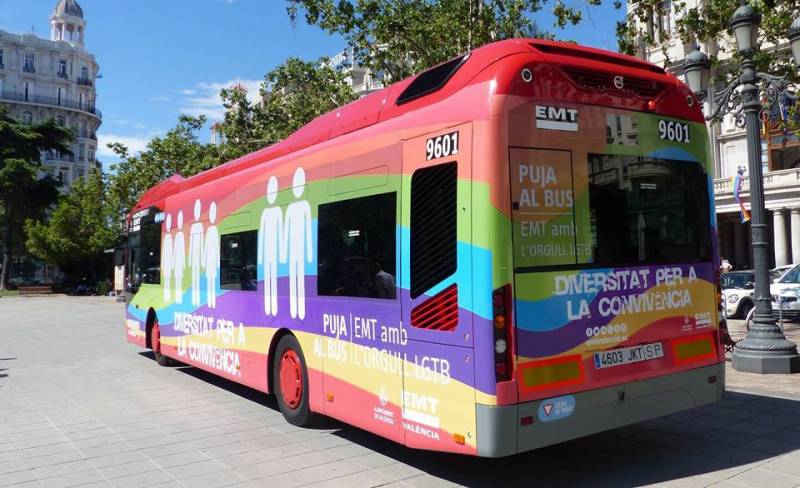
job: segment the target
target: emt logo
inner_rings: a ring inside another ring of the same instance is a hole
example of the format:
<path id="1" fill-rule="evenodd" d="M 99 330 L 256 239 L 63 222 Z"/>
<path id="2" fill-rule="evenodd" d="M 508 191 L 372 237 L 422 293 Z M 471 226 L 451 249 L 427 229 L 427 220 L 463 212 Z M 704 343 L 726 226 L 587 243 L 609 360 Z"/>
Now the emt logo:
<path id="1" fill-rule="evenodd" d="M 569 108 L 538 105 L 535 107 L 536 119 L 536 127 L 540 129 L 545 129 L 578 132 L 578 110 Z"/>

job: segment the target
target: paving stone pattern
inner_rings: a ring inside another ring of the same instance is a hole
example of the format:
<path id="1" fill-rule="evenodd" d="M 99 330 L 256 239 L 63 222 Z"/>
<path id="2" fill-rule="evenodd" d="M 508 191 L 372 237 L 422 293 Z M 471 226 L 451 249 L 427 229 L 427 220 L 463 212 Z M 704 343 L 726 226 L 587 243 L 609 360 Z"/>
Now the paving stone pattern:
<path id="1" fill-rule="evenodd" d="M 490 460 L 411 450 L 365 432 L 326 419 L 313 429 L 294 428 L 284 421 L 271 397 L 189 367 L 159 367 L 149 354 L 125 343 L 121 305 L 105 297 L 0 298 L 0 486 L 64 488 L 75 486 L 157 487 L 290 486 L 338 487 L 543 486 L 655 486 L 800 487 L 800 400 L 782 399 L 759 394 L 730 393 L 718 404 L 509 458 Z"/>

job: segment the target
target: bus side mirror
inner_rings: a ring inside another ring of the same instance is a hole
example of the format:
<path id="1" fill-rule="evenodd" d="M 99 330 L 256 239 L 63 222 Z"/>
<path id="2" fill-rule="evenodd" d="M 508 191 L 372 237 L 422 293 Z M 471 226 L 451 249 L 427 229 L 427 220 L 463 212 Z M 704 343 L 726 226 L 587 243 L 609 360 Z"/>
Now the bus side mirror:
<path id="1" fill-rule="evenodd" d="M 114 266 L 123 266 L 125 263 L 125 249 L 120 247 L 114 250 Z"/>

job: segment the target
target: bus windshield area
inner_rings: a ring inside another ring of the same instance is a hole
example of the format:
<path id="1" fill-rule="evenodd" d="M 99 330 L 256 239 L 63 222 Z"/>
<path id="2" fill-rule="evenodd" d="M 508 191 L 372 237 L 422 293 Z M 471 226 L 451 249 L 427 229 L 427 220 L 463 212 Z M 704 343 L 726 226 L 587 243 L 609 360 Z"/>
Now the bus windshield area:
<path id="1" fill-rule="evenodd" d="M 129 291 L 135 292 L 141 284 L 160 284 L 161 232 L 161 224 L 151 220 L 147 221 L 143 219 L 138 229 L 129 233 L 127 241 L 126 286 Z"/>
<path id="2" fill-rule="evenodd" d="M 590 262 L 597 264 L 611 264 L 653 262 L 688 262 L 711 259 L 711 241 L 709 213 L 708 177 L 699 163 L 632 156 L 590 154 L 588 160 L 589 222 L 592 246 Z"/>

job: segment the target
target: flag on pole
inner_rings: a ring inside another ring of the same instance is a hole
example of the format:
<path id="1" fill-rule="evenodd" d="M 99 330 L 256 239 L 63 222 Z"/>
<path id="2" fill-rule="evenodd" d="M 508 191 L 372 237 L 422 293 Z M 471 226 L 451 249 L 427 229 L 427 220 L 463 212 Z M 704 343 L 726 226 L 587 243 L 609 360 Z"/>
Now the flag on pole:
<path id="1" fill-rule="evenodd" d="M 748 222 L 750 219 L 750 212 L 746 209 L 741 197 L 740 194 L 743 183 L 743 176 L 745 169 L 742 167 L 740 167 L 737 172 L 733 179 L 733 194 L 734 198 L 740 206 L 741 218 L 742 223 Z"/>

